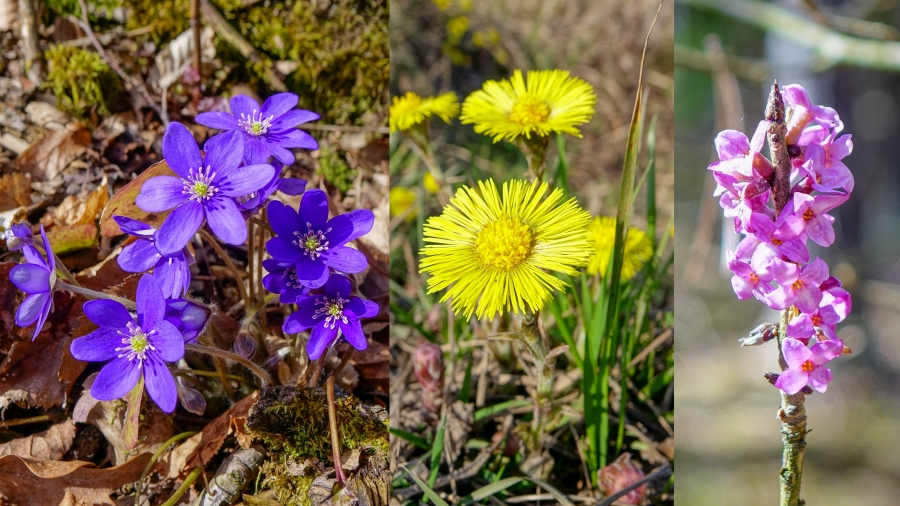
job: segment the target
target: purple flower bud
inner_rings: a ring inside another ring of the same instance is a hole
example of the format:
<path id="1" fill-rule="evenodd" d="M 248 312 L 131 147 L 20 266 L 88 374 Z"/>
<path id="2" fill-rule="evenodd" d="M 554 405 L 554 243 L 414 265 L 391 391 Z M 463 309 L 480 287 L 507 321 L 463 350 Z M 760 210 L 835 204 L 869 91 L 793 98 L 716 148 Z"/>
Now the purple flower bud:
<path id="1" fill-rule="evenodd" d="M 28 223 L 24 222 L 12 224 L 4 233 L 8 249 L 12 251 L 16 251 L 20 250 L 26 246 L 32 246 L 34 242 L 31 227 Z"/>
<path id="2" fill-rule="evenodd" d="M 188 299 L 167 299 L 164 319 L 175 326 L 182 334 L 185 342 L 192 342 L 204 329 L 212 312 L 207 307 L 196 301 Z"/>
<path id="3" fill-rule="evenodd" d="M 444 375 L 444 369 L 443 352 L 439 346 L 433 343 L 428 342 L 424 342 L 417 347 L 413 355 L 414 365 L 414 371 L 418 380 L 423 387 L 431 389 L 436 388 L 443 389 Z"/>
<path id="4" fill-rule="evenodd" d="M 623 453 L 611 464 L 598 471 L 598 486 L 603 494 L 608 497 L 644 478 L 646 474 L 632 461 L 629 453 Z M 638 505 L 642 503 L 648 487 L 644 484 L 629 492 L 616 501 L 620 504 Z"/>
<path id="5" fill-rule="evenodd" d="M 236 337 L 233 345 L 235 353 L 245 358 L 249 358 L 252 357 L 256 350 L 257 344 L 256 340 L 245 330 L 241 330 Z"/>
<path id="6" fill-rule="evenodd" d="M 207 405 L 204 396 L 197 390 L 181 385 L 179 381 L 177 390 L 178 394 L 178 398 L 183 408 L 192 413 L 202 417 L 204 413 Z"/>

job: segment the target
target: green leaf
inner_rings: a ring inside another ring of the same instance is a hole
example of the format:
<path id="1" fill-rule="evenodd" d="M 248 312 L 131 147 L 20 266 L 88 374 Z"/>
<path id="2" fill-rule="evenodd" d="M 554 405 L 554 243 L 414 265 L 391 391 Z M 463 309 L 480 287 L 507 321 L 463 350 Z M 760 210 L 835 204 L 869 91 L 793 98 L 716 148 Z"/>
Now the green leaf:
<path id="1" fill-rule="evenodd" d="M 486 407 L 478 410 L 474 413 L 474 421 L 479 421 L 509 409 L 520 407 L 531 406 L 535 401 L 522 399 L 515 399 L 491 406 Z"/>
<path id="2" fill-rule="evenodd" d="M 440 421 L 434 443 L 430 461 L 429 486 L 433 487 L 436 480 L 440 464 L 445 436 L 446 422 L 447 415 L 446 410 Z"/>
<path id="3" fill-rule="evenodd" d="M 480 488 L 471 493 L 468 497 L 464 498 L 464 502 L 468 504 L 481 501 L 507 489 L 521 482 L 525 478 L 519 477 L 512 477 L 503 479 Z"/>
<path id="4" fill-rule="evenodd" d="M 399 466 L 410 476 L 423 491 L 427 498 L 433 502 L 437 506 L 449 506 L 436 492 L 423 481 L 404 466 Z"/>
<path id="5" fill-rule="evenodd" d="M 409 442 L 422 449 L 427 450 L 431 449 L 431 447 L 428 443 L 426 439 L 401 429 L 391 428 L 390 427 L 389 432 Z"/>

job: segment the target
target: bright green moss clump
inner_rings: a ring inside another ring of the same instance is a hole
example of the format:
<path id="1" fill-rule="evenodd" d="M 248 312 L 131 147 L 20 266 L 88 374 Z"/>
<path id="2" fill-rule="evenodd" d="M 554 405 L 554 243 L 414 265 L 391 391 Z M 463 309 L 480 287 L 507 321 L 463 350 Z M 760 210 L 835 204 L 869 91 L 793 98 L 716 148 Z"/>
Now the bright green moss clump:
<path id="1" fill-rule="evenodd" d="M 58 44 L 50 46 L 43 54 L 48 64 L 48 75 L 43 87 L 51 89 L 57 99 L 57 104 L 60 109 L 83 118 L 96 103 L 96 114 L 105 115 L 109 113 L 104 97 L 118 87 L 118 79 L 100 55 L 95 52 L 72 46 Z"/>

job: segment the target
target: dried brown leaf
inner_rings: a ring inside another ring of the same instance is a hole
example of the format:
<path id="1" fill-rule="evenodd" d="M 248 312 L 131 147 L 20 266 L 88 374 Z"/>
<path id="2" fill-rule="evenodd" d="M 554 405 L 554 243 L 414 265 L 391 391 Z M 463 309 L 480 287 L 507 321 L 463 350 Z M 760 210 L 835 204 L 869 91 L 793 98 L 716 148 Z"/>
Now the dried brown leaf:
<path id="1" fill-rule="evenodd" d="M 32 144 L 14 160 L 14 164 L 23 172 L 30 174 L 34 181 L 48 181 L 56 179 L 70 163 L 85 153 L 87 147 L 91 141 L 91 133 L 80 123 L 75 123 L 68 126 L 66 130 L 50 131 Z"/>
<path id="2" fill-rule="evenodd" d="M 17 504 L 33 506 L 57 506 L 61 504 L 94 505 L 115 505 L 109 496 L 124 485 L 138 480 L 151 455 L 146 452 L 117 467 L 98 469 L 93 468 L 91 463 L 82 461 L 61 462 L 52 460 L 32 459 L 9 455 L 0 457 L 0 495 L 11 504 Z"/>
<path id="3" fill-rule="evenodd" d="M 9 455 L 38 459 L 61 460 L 73 443 L 76 431 L 73 420 L 66 420 L 65 422 L 52 426 L 45 431 L 26 437 L 14 439 L 0 445 L 0 456 Z"/>
<path id="4" fill-rule="evenodd" d="M 102 213 L 100 222 L 101 234 L 105 236 L 115 236 L 123 233 L 113 218 L 114 215 L 126 216 L 149 224 L 157 228 L 161 225 L 168 213 L 149 213 L 144 211 L 137 206 L 135 201 L 143 184 L 152 177 L 161 176 L 176 176 L 164 160 L 147 169 L 139 176 L 117 192 L 109 201 Z"/>
<path id="5" fill-rule="evenodd" d="M 21 207 L 26 207 L 32 204 L 31 197 L 31 179 L 26 175 L 19 172 L 15 172 L 3 175 L 0 179 L 0 211 L 5 211 Z"/>

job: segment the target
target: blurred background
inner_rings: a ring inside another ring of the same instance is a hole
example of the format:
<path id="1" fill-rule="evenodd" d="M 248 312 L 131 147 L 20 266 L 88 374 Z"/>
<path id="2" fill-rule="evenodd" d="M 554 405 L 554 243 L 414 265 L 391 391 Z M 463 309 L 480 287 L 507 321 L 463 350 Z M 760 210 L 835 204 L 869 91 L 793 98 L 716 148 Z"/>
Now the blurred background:
<path id="1" fill-rule="evenodd" d="M 760 323 L 777 321 L 777 314 L 755 300 L 737 301 L 722 263 L 725 249 L 735 245 L 733 233 L 723 233 L 721 212 L 707 165 L 716 159 L 713 140 L 718 131 L 733 127 L 751 136 L 764 112 L 766 97 L 774 79 L 780 84 L 801 83 L 815 103 L 835 108 L 855 142 L 853 153 L 843 161 L 854 172 L 856 187 L 848 203 L 833 211 L 837 240 L 827 250 L 810 243 L 812 254 L 824 258 L 855 299 L 851 316 L 838 327 L 838 335 L 854 352 L 831 363 L 834 378 L 826 393 L 807 397 L 809 430 L 801 496 L 811 505 L 852 504 L 895 505 L 900 494 L 900 457 L 895 446 L 900 437 L 900 403 L 897 396 L 900 367 L 900 342 L 894 332 L 900 322 L 900 216 L 898 153 L 898 98 L 900 94 L 900 35 L 900 9 L 896 0 L 813 0 L 774 2 L 723 0 L 677 0 L 675 5 L 676 153 L 676 367 L 678 372 L 675 390 L 679 427 L 677 447 L 681 486 L 680 504 L 692 506 L 773 504 L 777 500 L 781 450 L 778 391 L 763 378 L 763 373 L 778 371 L 776 345 L 740 349 L 737 340 Z"/>

